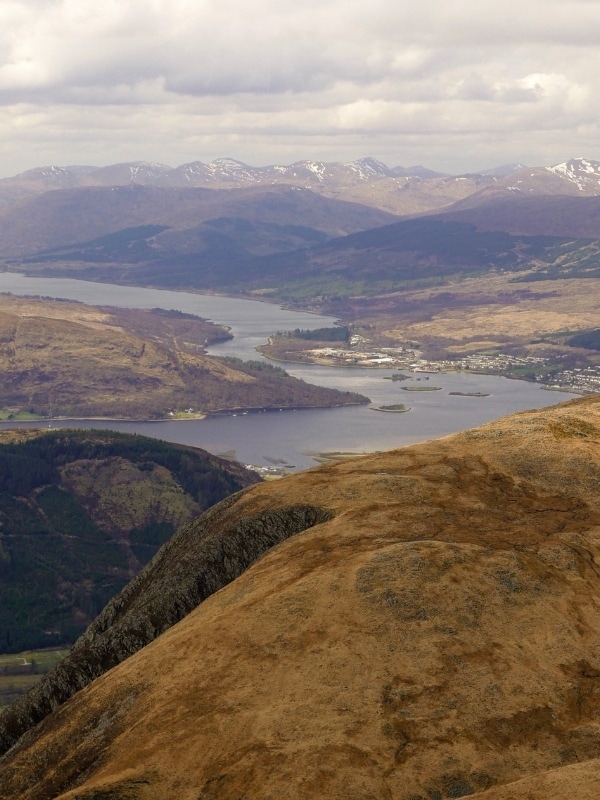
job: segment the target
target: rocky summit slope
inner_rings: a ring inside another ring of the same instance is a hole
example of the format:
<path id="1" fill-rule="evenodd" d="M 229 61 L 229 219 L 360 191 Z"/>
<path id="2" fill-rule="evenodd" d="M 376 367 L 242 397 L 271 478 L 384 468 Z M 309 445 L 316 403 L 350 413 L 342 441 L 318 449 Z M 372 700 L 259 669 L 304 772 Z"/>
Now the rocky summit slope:
<path id="1" fill-rule="evenodd" d="M 80 687 L 91 678 L 86 651 L 112 665 L 119 642 L 129 652 L 176 619 L 180 621 L 59 706 L 60 680 L 47 690 L 49 715 L 25 734 L 0 761 L 0 796 L 8 800 L 151 800 L 176 797 L 185 800 L 298 798 L 428 800 L 474 796 L 491 800 L 596 799 L 600 783 L 600 397 L 593 396 L 541 411 L 522 413 L 445 439 L 327 466 L 247 490 L 180 531 L 129 588 L 100 617 L 81 644 Z M 19 721 L 4 715 L 3 736 Z"/>

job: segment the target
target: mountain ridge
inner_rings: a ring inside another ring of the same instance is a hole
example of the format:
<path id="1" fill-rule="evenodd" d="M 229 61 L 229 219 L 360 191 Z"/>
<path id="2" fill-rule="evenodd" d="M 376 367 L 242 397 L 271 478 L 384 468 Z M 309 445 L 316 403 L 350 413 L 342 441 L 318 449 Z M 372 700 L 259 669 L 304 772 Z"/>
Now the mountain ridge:
<path id="1" fill-rule="evenodd" d="M 466 173 L 448 174 L 417 165 L 411 167 L 389 166 L 373 157 L 364 157 L 348 162 L 331 162 L 319 160 L 301 160 L 288 165 L 252 166 L 226 156 L 209 162 L 195 161 L 177 166 L 141 161 L 125 162 L 107 166 L 50 166 L 34 168 L 14 176 L 0 179 L 0 205 L 13 203 L 33 194 L 56 189 L 137 185 L 167 188 L 234 188 L 284 185 L 302 187 L 360 202 L 361 185 L 381 184 L 383 202 L 392 202 L 392 193 L 428 192 L 428 200 L 423 196 L 418 203 L 439 207 L 447 202 L 486 187 L 490 190 L 537 191 L 546 185 L 548 191 L 568 194 L 572 192 L 596 194 L 600 191 L 598 161 L 581 157 L 550 166 L 527 167 L 521 164 L 508 164 Z M 406 208 L 390 209 L 395 213 L 410 213 Z M 354 190 L 360 193 L 354 197 L 344 195 Z M 425 189 L 430 183 L 432 191 Z"/>

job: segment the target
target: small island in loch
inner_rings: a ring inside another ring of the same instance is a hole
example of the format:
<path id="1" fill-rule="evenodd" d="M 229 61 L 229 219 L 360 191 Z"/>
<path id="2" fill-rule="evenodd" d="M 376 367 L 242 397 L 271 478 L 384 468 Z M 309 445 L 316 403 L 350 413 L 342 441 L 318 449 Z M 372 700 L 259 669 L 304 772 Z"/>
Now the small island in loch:
<path id="1" fill-rule="evenodd" d="M 479 391 L 473 392 L 452 391 L 447 394 L 455 396 L 476 397 L 486 397 L 490 396 L 490 393 L 482 392 Z"/>
<path id="2" fill-rule="evenodd" d="M 405 391 L 414 392 L 421 392 L 440 391 L 443 387 L 433 386 L 408 386 L 404 387 L 400 387 Z"/>
<path id="3" fill-rule="evenodd" d="M 404 404 L 393 404 L 389 405 L 384 405 L 377 407 L 373 408 L 372 410 L 391 413 L 404 413 L 410 411 L 411 407 Z"/>

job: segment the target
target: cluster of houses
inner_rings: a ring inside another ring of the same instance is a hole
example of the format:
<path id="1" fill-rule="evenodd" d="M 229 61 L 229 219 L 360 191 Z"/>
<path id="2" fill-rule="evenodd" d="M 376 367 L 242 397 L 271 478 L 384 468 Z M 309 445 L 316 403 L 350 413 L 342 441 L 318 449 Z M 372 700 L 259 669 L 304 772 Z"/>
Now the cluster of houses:
<path id="1" fill-rule="evenodd" d="M 577 369 L 565 370 L 553 376 L 553 382 L 550 388 L 567 389 L 583 394 L 600 392 L 600 366 Z"/>
<path id="2" fill-rule="evenodd" d="M 317 348 L 306 352 L 317 363 L 327 363 L 331 365 L 340 365 L 404 369 L 420 372 L 441 372 L 459 370 L 468 370 L 479 373 L 505 375 L 513 377 L 533 378 L 551 388 L 583 393 L 600 392 L 600 366 L 577 369 L 566 369 L 553 375 L 550 383 L 543 370 L 549 363 L 548 359 L 537 356 L 520 356 L 502 353 L 494 354 L 474 354 L 451 360 L 424 360 L 418 351 L 400 347 L 386 348 L 370 351 L 364 348 L 366 341 L 360 337 L 351 337 L 350 346 L 354 349 L 343 349 L 332 347 Z"/>
<path id="3" fill-rule="evenodd" d="M 476 354 L 467 356 L 458 360 L 446 361 L 427 362 L 427 368 L 434 370 L 445 371 L 453 369 L 461 369 L 488 374 L 495 374 L 506 375 L 513 377 L 532 377 L 549 388 L 585 394 L 589 393 L 600 392 L 600 366 L 592 366 L 585 368 L 567 369 L 553 373 L 550 381 L 544 371 L 549 362 L 547 358 L 532 356 L 518 356 L 500 353 L 493 355 Z"/>
<path id="4" fill-rule="evenodd" d="M 514 373 L 515 369 L 529 370 L 534 371 L 545 366 L 548 362 L 547 358 L 532 356 L 519 356 L 500 353 L 496 354 L 472 354 L 456 360 L 435 362 L 442 370 L 455 369 L 462 369 L 494 374 L 501 374 Z"/>

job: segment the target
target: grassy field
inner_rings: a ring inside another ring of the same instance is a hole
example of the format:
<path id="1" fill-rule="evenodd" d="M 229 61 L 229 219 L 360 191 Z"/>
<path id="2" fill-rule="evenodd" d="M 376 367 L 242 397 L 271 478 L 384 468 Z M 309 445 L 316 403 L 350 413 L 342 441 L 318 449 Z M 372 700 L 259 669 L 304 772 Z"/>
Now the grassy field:
<path id="1" fill-rule="evenodd" d="M 22 421 L 41 420 L 40 416 L 28 412 L 15 409 L 3 408 L 5 409 L 0 409 L 0 420 L 7 421 L 7 420 Z"/>
<path id="2" fill-rule="evenodd" d="M 28 651 L 17 654 L 0 655 L 0 708 L 3 708 L 11 703 L 33 686 L 48 672 L 67 655 L 68 649 L 49 649 L 45 650 Z"/>

